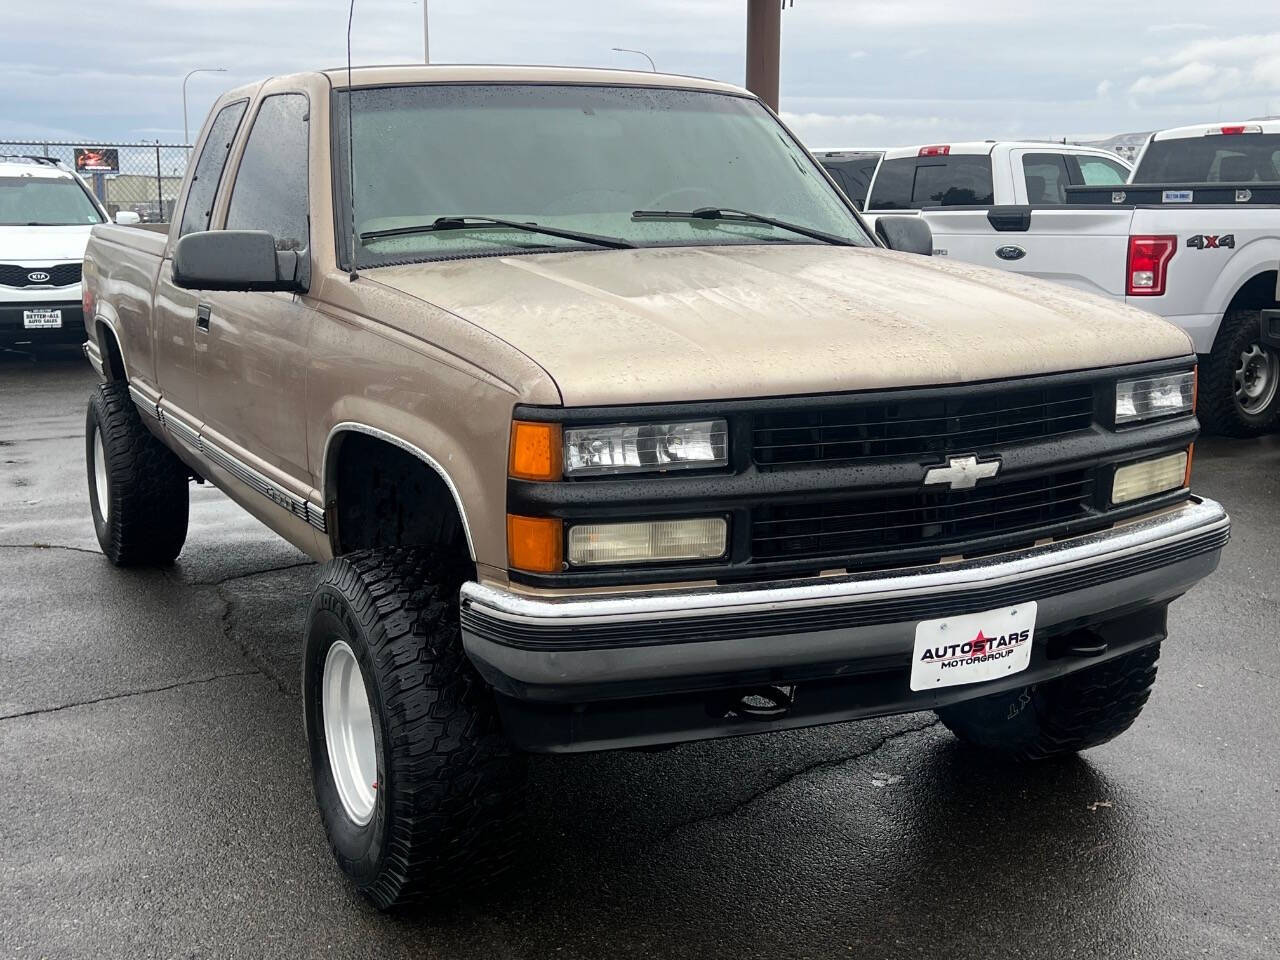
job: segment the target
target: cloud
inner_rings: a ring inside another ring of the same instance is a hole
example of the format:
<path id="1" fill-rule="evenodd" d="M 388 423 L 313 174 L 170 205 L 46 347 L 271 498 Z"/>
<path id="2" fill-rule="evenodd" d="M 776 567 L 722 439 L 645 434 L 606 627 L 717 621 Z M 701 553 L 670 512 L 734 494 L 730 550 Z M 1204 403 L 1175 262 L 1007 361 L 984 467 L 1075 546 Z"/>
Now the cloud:
<path id="1" fill-rule="evenodd" d="M 916 46 L 905 51 L 902 55 L 902 59 L 916 59 L 925 55 L 928 53 L 928 47 Z"/>
<path id="2" fill-rule="evenodd" d="M 1147 33 L 1153 33 L 1206 31 L 1212 29 L 1210 25 L 1199 23 L 1168 23 L 1164 24 L 1156 24 L 1150 25 L 1145 28 Z"/>
<path id="3" fill-rule="evenodd" d="M 867 51 L 863 50 L 853 50 L 848 55 L 848 59 L 853 60 L 861 59 L 867 56 Z"/>
<path id="4" fill-rule="evenodd" d="M 1109 97 L 1113 84 L 1110 79 L 1104 79 L 1098 83 L 1095 91 L 1097 99 L 1105 99 Z"/>
<path id="5" fill-rule="evenodd" d="M 1198 39 L 1165 54 L 1146 56 L 1141 62 L 1147 71 L 1130 85 L 1129 92 L 1134 98 L 1151 99 L 1173 94 L 1202 102 L 1214 101 L 1226 96 L 1238 96 L 1280 89 L 1280 33 Z"/>

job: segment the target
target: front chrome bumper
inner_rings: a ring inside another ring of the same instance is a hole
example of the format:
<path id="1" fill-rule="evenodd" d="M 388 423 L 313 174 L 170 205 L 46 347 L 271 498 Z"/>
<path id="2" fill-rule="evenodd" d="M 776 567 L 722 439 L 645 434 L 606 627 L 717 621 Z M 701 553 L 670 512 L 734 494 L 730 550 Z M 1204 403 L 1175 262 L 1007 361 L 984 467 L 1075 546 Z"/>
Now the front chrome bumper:
<path id="1" fill-rule="evenodd" d="M 522 700 L 573 702 L 733 684 L 738 677 L 778 676 L 823 664 L 839 675 L 908 665 L 918 620 L 990 610 L 1031 600 L 1038 602 L 1037 636 L 1053 634 L 1055 627 L 1078 629 L 1127 611 L 1168 603 L 1213 571 L 1231 532 L 1226 511 L 1213 500 L 1194 498 L 1183 505 L 1103 531 L 1013 553 L 922 568 L 788 582 L 543 599 L 472 582 L 461 588 L 464 649 L 488 682 L 501 693 Z"/>

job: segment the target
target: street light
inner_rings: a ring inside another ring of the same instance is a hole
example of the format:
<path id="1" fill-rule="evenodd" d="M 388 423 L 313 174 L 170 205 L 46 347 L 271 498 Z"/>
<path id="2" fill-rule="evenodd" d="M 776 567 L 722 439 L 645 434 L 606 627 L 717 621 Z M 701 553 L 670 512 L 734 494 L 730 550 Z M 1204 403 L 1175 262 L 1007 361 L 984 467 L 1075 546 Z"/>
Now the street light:
<path id="1" fill-rule="evenodd" d="M 645 57 L 649 62 L 651 71 L 656 72 L 656 67 L 651 56 L 642 50 L 627 48 L 618 48 L 616 47 L 611 49 L 616 52 L 622 52 L 636 54 Z"/>
<path id="2" fill-rule="evenodd" d="M 198 68 L 190 71 L 184 77 L 182 86 L 183 106 L 184 128 L 184 142 L 190 150 L 191 146 L 188 125 L 187 96 L 187 82 L 192 75 L 204 72 L 227 72 L 225 68 Z"/>

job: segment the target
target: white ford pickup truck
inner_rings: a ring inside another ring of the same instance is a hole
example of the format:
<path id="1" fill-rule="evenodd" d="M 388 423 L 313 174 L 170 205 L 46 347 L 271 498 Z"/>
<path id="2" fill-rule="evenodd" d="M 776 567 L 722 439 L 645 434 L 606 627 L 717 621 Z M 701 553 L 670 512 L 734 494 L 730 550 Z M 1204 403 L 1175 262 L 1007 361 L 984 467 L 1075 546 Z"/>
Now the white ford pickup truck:
<path id="1" fill-rule="evenodd" d="M 1280 257 L 1280 120 L 1203 124 L 1155 133 L 1145 147 L 1128 182 L 1120 180 L 1120 158 L 1039 154 L 1047 145 L 1026 145 L 987 157 L 970 144 L 914 148 L 887 153 L 871 183 L 866 216 L 910 213 L 909 204 L 930 224 L 935 254 L 1047 279 L 1130 303 L 1176 323 L 1190 335 L 1200 358 L 1200 419 L 1207 432 L 1252 437 L 1274 429 L 1280 419 L 1280 357 L 1259 338 L 1259 312 L 1277 305 L 1277 267 Z"/>

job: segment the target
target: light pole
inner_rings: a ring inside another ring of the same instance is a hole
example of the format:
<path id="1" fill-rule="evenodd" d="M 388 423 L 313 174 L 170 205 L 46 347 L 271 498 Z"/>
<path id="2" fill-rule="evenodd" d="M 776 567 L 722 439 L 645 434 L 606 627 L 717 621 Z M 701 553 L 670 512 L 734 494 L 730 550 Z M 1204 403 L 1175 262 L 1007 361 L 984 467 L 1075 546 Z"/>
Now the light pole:
<path id="1" fill-rule="evenodd" d="M 642 50 L 627 48 L 620 48 L 616 47 L 611 49 L 616 52 L 623 52 L 636 54 L 645 57 L 649 62 L 651 71 L 656 72 L 656 67 L 651 56 Z"/>
<path id="2" fill-rule="evenodd" d="M 428 0 L 422 0 L 423 14 L 424 59 L 425 64 L 430 64 L 429 43 L 428 3 Z"/>
<path id="3" fill-rule="evenodd" d="M 191 146 L 188 125 L 187 96 L 187 82 L 192 75 L 204 72 L 227 72 L 225 68 L 198 68 L 190 71 L 184 76 L 182 87 L 184 127 L 184 142 L 189 150 Z"/>

